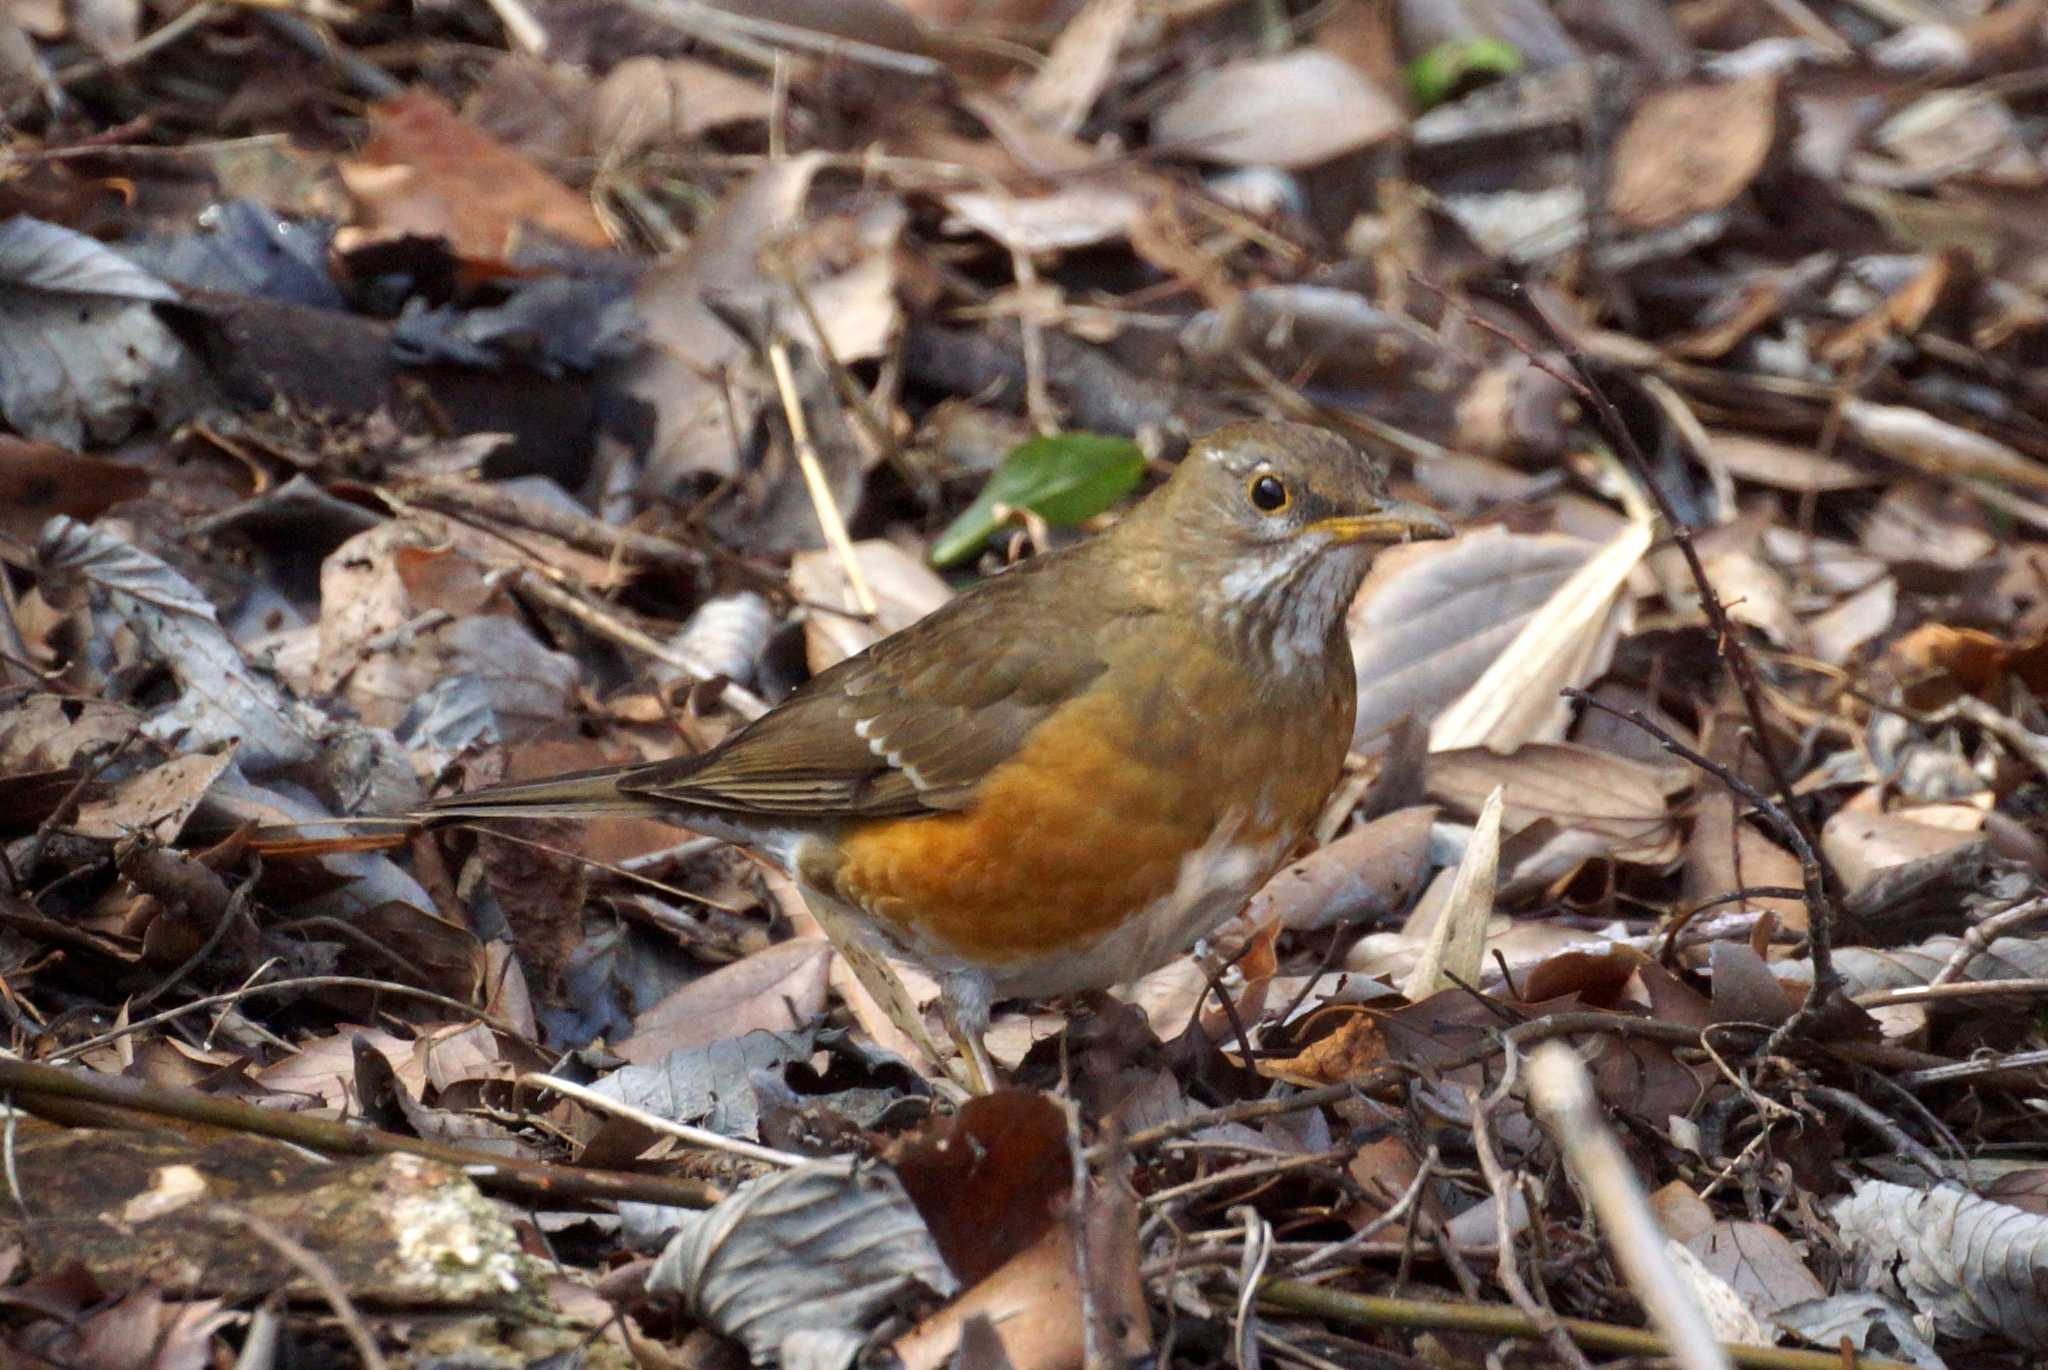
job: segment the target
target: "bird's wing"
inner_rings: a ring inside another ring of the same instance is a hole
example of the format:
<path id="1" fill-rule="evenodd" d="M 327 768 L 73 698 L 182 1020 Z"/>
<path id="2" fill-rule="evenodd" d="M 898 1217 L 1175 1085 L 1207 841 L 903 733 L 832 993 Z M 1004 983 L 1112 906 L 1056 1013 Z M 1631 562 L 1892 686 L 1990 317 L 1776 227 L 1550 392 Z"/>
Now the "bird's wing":
<path id="1" fill-rule="evenodd" d="M 1098 643 L 1082 624 L 1062 623 L 1058 650 L 1048 650 L 1043 623 L 1032 622 L 1030 586 L 1042 557 L 976 588 L 930 616 L 812 679 L 787 701 L 705 756 L 658 763 L 622 777 L 619 788 L 625 794 L 704 808 L 797 818 L 876 817 L 965 808 L 980 780 L 1017 751 L 1031 731 L 1063 703 L 1084 691 L 1104 669 Z"/>

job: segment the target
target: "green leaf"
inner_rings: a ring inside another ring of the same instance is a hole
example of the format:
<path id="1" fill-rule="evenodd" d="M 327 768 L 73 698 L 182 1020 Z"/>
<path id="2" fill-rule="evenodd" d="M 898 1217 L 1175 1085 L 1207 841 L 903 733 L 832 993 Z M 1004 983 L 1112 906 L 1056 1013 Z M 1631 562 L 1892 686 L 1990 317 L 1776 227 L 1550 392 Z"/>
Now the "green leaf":
<path id="1" fill-rule="evenodd" d="M 997 528 L 997 507 L 1028 509 L 1054 526 L 1073 525 L 1104 511 L 1133 490 L 1142 478 L 1146 460 L 1136 443 L 1126 438 L 1088 433 L 1070 433 L 1027 440 L 1008 454 L 971 505 L 948 526 L 930 552 L 934 566 L 949 566 L 977 553 Z"/>
<path id="2" fill-rule="evenodd" d="M 1406 70 L 1410 90 L 1418 106 L 1424 109 L 1432 108 L 1446 100 L 1464 83 L 1476 76 L 1506 76 L 1521 71 L 1525 60 L 1517 48 L 1497 38 L 1482 36 L 1439 44 L 1410 63 Z"/>

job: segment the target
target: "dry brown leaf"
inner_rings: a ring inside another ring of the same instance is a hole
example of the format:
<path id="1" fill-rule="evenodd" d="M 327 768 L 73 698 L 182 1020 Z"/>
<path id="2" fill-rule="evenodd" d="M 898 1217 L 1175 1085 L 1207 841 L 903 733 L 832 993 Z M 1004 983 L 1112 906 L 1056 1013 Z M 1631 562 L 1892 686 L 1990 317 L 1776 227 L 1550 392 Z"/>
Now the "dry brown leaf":
<path id="1" fill-rule="evenodd" d="M 219 753 L 183 755 L 121 781 L 106 796 L 80 804 L 76 817 L 65 827 L 82 835 L 116 840 L 139 831 L 162 843 L 174 842 L 213 784 L 232 764 L 232 748 Z"/>
<path id="2" fill-rule="evenodd" d="M 1675 858 L 1679 848 L 1678 828 L 1667 801 L 1691 784 L 1684 770 L 1657 767 L 1572 744 L 1534 744 L 1505 757 L 1480 748 L 1433 754 L 1426 781 L 1430 796 L 1468 813 L 1477 813 L 1495 786 L 1504 788 L 1504 832 L 1518 832 L 1542 817 L 1598 836 L 1610 844 L 1616 858 L 1655 865 Z"/>
<path id="3" fill-rule="evenodd" d="M 1068 134 L 1077 132 L 1113 74 L 1120 48 L 1138 12 L 1137 0 L 1089 0 L 1055 39 L 1044 63 L 1023 90 L 1019 102 L 1026 114 L 1053 131 Z"/>
<path id="4" fill-rule="evenodd" d="M 800 938 L 770 946 L 678 989 L 636 1018 L 632 1035 L 617 1043 L 612 1049 L 629 1063 L 650 1064 L 676 1051 L 692 1049 L 757 1030 L 791 1031 L 809 1022 L 824 1010 L 831 949 L 822 939 Z"/>
<path id="5" fill-rule="evenodd" d="M 1880 871 L 1913 860 L 1946 852 L 1975 840 L 1975 831 L 1950 827 L 1940 827 L 1892 814 L 1868 813 L 1845 807 L 1828 820 L 1821 832 L 1821 855 L 1838 871 L 1845 886 L 1852 890 Z M 1976 816 L 1981 827 L 1982 814 Z"/>
<path id="6" fill-rule="evenodd" d="M 85 455 L 56 445 L 0 433 L 0 531 L 32 546 L 45 520 L 60 513 L 88 522 L 118 502 L 143 497 L 152 487 L 149 473 L 136 466 Z M 7 539 L 0 538 L 0 555 L 22 556 Z"/>
<path id="7" fill-rule="evenodd" d="M 2042 1271 L 2048 1268 L 2048 1218 L 1955 1189 L 1922 1190 L 1880 1181 L 1859 1181 L 1849 1196 L 1832 1203 L 1829 1210 L 1868 1285 L 1903 1299 L 1947 1336 L 1975 1336 L 1994 1332 L 2030 1349 L 2048 1349 L 2048 1302 L 2040 1298 Z"/>
<path id="8" fill-rule="evenodd" d="M 1985 698 L 1994 698 L 2009 676 L 2037 695 L 2048 693 L 2048 641 L 2034 641 L 2016 645 L 1981 630 L 1927 622 L 1888 645 L 1886 656 L 1895 662 L 1904 681 L 1935 674 L 1946 677 L 1962 689 Z"/>
<path id="9" fill-rule="evenodd" d="M 1982 526 L 1980 517 L 1962 516 L 1940 489 L 1919 481 L 1895 481 L 1885 492 L 1863 528 L 1861 543 L 1866 552 L 1893 565 L 1920 563 L 1956 572 L 1969 572 L 1995 553 L 2000 540 Z"/>
<path id="10" fill-rule="evenodd" d="M 1769 75 L 1727 83 L 1682 85 L 1654 92 L 1643 101 L 1617 143 L 1607 208 L 1626 229 L 1641 231 L 1669 226 L 1697 214 L 1724 208 L 1748 187 L 1766 162 L 1776 135 L 1777 79 Z"/>
<path id="11" fill-rule="evenodd" d="M 594 248 L 609 248 L 610 240 L 585 197 L 561 184 L 531 161 L 494 140 L 433 95 L 410 90 L 375 105 L 371 112 L 372 136 L 356 159 L 340 164 L 340 174 L 357 202 L 361 218 L 337 243 L 342 249 L 412 235 L 446 240 L 458 256 L 480 263 L 510 261 L 524 231 L 535 229 Z"/>
<path id="12" fill-rule="evenodd" d="M 363 1026 L 343 1025 L 337 1032 L 302 1046 L 299 1050 L 253 1073 L 254 1080 L 279 1095 L 303 1096 L 333 1110 L 359 1111 L 360 1102 L 354 1098 L 355 1052 L 359 1043 L 383 1055 L 403 1086 L 417 1098 L 427 1085 L 424 1067 L 415 1055 L 412 1041 L 382 1029 Z"/>
<path id="13" fill-rule="evenodd" d="M 1353 746 L 1366 746 L 1405 715 L 1427 724 L 1482 677 L 1535 614 L 1597 554 L 1597 544 L 1555 534 L 1528 535 L 1483 528 L 1451 541 L 1396 548 L 1380 557 L 1349 613 L 1348 624 L 1358 672 L 1358 702 Z M 1605 666 L 1596 654 L 1583 668 L 1594 675 Z"/>
<path id="14" fill-rule="evenodd" d="M 1803 446 L 1740 433 L 1710 430 L 1710 443 L 1704 458 L 1725 467 L 1736 478 L 1786 491 L 1813 493 L 1859 488 L 1881 483 L 1881 477 L 1838 457 L 1827 456 Z"/>
<path id="15" fill-rule="evenodd" d="M 772 91 L 715 66 L 685 58 L 642 56 L 629 57 L 611 70 L 593 91 L 588 111 L 589 141 L 600 160 L 612 165 L 650 151 L 687 143 L 709 130 L 729 124 L 767 120 L 774 108 Z"/>
<path id="16" fill-rule="evenodd" d="M 1290 930 L 1308 931 L 1343 923 L 1360 922 L 1397 911 L 1415 891 L 1426 868 L 1431 827 L 1437 811 L 1433 806 L 1417 806 L 1385 815 L 1350 832 L 1276 873 L 1252 900 L 1245 915 L 1254 924 L 1271 919 Z"/>
<path id="17" fill-rule="evenodd" d="M 1734 822 L 1732 799 L 1719 791 L 1700 804 L 1687 845 L 1683 889 L 1689 907 L 1740 889 L 1766 887 L 1801 888 L 1802 872 L 1797 859 L 1748 824 Z M 1804 931 L 1808 911 L 1802 899 L 1761 896 L 1716 907 L 1711 913 L 1750 908 L 1768 910 L 1787 928 Z"/>
<path id="18" fill-rule="evenodd" d="M 1894 576 L 1884 576 L 1805 622 L 1804 627 L 1809 653 L 1822 662 L 1834 665 L 1845 665 L 1863 646 L 1890 630 L 1898 614 L 1899 586 Z"/>
<path id="19" fill-rule="evenodd" d="M 1913 408 L 1852 399 L 1845 401 L 1839 412 L 1846 432 L 1871 450 L 1922 473 L 1942 478 L 1971 477 L 2013 485 L 2037 492 L 2048 491 L 2048 466 L 2029 458 L 2007 444 Z"/>
<path id="20" fill-rule="evenodd" d="M 1353 1007 L 1330 1010 L 1343 1015 L 1336 1029 L 1313 1041 L 1293 1058 L 1261 1057 L 1254 1063 L 1259 1075 L 1308 1088 L 1360 1078 L 1389 1057 L 1386 1035 L 1381 1025 L 1381 1015 Z"/>
<path id="21" fill-rule="evenodd" d="M 516 717 L 551 723 L 566 715 L 580 670 L 572 657 L 545 649 L 522 623 L 504 614 L 470 613 L 437 625 L 421 625 L 398 559 L 401 551 L 441 548 L 446 535 L 441 523 L 398 518 L 349 539 L 322 563 L 319 655 L 311 679 L 313 689 L 341 694 L 365 721 L 375 726 L 394 726 L 416 699 L 437 681 L 451 675 L 475 674 L 489 685 L 495 705 Z"/>
<path id="22" fill-rule="evenodd" d="M 1804 646 L 1804 632 L 1790 606 L 1788 588 L 1783 577 L 1752 551 L 1742 547 L 1731 547 L 1710 553 L 1702 558 L 1707 575 L 1731 619 L 1758 628 L 1778 647 L 1795 650 Z"/>
<path id="23" fill-rule="evenodd" d="M 1037 255 L 1087 247 L 1127 237 L 1145 217 L 1152 197 L 1129 185 L 1099 180 L 1074 180 L 1038 196 L 981 191 L 961 191 L 945 196 L 946 207 L 967 227 L 984 234 L 1014 252 Z"/>
<path id="24" fill-rule="evenodd" d="M 1560 696 L 1563 689 L 1586 685 L 1605 671 L 1619 636 L 1627 630 L 1632 601 L 1621 597 L 1622 589 L 1651 544 L 1652 528 L 1647 522 L 1635 521 L 1593 555 L 1528 617 L 1517 636 L 1469 688 L 1430 727 L 1430 749 L 1443 750 L 1482 746 L 1506 754 L 1529 742 L 1562 740 L 1569 723 L 1571 704 Z"/>
<path id="25" fill-rule="evenodd" d="M 760 292 L 771 286 L 759 256 L 794 230 L 822 158 L 814 152 L 771 163 L 740 184 L 704 221 L 686 249 L 657 263 L 642 276 L 634 295 L 650 347 L 630 373 L 628 388 L 653 408 L 657 427 L 646 464 L 649 480 L 666 488 L 699 471 L 723 478 L 733 474 L 739 435 L 728 407 L 728 388 L 715 378 L 746 356 L 746 345 L 706 306 L 705 291 Z M 752 423 L 752 400 L 736 419 L 743 429 Z"/>
<path id="26" fill-rule="evenodd" d="M 1734 1288 L 1752 1312 L 1765 1319 L 1787 1305 L 1822 1297 L 1827 1292 L 1789 1241 L 1775 1229 L 1757 1222 L 1721 1219 L 1702 1231 L 1682 1237 L 1685 1246 L 1711 1270 Z"/>
<path id="27" fill-rule="evenodd" d="M 1407 123 L 1399 106 L 1344 60 L 1314 47 L 1298 47 L 1280 56 L 1243 59 L 1194 75 L 1154 117 L 1151 129 L 1155 148 L 1207 161 L 1294 169 L 1312 167 L 1395 137 Z"/>

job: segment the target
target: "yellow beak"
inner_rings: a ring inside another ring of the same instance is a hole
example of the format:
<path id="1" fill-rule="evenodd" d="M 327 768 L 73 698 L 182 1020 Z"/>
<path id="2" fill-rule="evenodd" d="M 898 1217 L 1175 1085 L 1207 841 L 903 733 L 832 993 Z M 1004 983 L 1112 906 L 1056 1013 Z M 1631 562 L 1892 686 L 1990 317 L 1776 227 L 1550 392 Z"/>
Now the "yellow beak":
<path id="1" fill-rule="evenodd" d="M 1373 541 L 1398 542 L 1445 539 L 1453 536 L 1454 530 L 1442 516 L 1422 505 L 1403 501 L 1389 501 L 1368 513 L 1329 517 L 1309 525 L 1306 531 L 1325 534 L 1338 543 Z"/>

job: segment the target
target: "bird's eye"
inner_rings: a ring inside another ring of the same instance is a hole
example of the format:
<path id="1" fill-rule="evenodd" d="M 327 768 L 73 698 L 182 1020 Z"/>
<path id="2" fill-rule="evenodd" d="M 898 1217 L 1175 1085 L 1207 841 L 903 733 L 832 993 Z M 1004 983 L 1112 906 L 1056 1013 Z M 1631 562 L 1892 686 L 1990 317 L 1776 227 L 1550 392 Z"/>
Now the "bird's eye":
<path id="1" fill-rule="evenodd" d="M 1253 479 L 1248 488 L 1249 498 L 1256 508 L 1267 513 L 1276 513 L 1285 509 L 1291 500 L 1285 483 L 1271 474 L 1262 474 Z"/>

